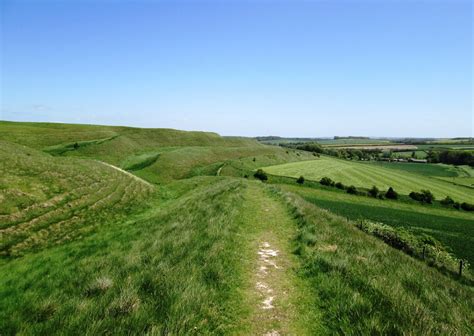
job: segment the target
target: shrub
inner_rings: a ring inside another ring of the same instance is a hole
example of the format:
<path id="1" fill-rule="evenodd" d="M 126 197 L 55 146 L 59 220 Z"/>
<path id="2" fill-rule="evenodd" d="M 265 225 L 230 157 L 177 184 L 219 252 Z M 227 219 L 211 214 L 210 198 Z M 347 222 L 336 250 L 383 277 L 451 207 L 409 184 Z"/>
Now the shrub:
<path id="1" fill-rule="evenodd" d="M 379 189 L 375 186 L 373 186 L 369 191 L 369 195 L 372 197 L 376 198 L 377 197 L 379 193 Z"/>
<path id="2" fill-rule="evenodd" d="M 262 169 L 258 169 L 254 175 L 254 177 L 262 181 L 264 181 L 268 180 L 268 176 L 267 175 Z"/>
<path id="3" fill-rule="evenodd" d="M 446 198 L 440 201 L 441 204 L 446 206 L 450 206 L 454 204 L 455 203 L 453 199 L 449 196 L 446 196 Z"/>
<path id="4" fill-rule="evenodd" d="M 357 188 L 354 186 L 352 185 L 347 188 L 347 193 L 352 194 L 357 194 Z"/>
<path id="5" fill-rule="evenodd" d="M 343 190 L 345 189 L 345 185 L 340 182 L 337 182 L 335 185 L 336 188 Z"/>
<path id="6" fill-rule="evenodd" d="M 385 194 L 385 197 L 389 199 L 398 199 L 398 195 L 392 187 L 389 187 L 389 188 Z"/>
<path id="7" fill-rule="evenodd" d="M 410 192 L 409 197 L 413 199 L 414 200 L 422 202 L 420 201 L 422 201 L 422 197 L 421 193 L 415 192 Z"/>
<path id="8" fill-rule="evenodd" d="M 474 204 L 470 204 L 470 203 L 463 202 L 460 206 L 463 210 L 468 211 L 474 211 Z"/>
<path id="9" fill-rule="evenodd" d="M 416 192 L 412 192 L 409 194 L 410 198 L 423 203 L 433 204 L 432 203 L 434 199 L 434 195 L 428 190 L 422 190 L 421 193 Z"/>
<path id="10" fill-rule="evenodd" d="M 459 210 L 461 208 L 461 204 L 459 202 L 455 202 L 453 205 L 454 208 Z"/>
<path id="11" fill-rule="evenodd" d="M 423 197 L 423 202 L 430 204 L 434 201 L 435 197 L 434 196 L 431 192 L 432 191 L 426 190 L 422 190 L 421 193 Z"/>
<path id="12" fill-rule="evenodd" d="M 334 186 L 335 184 L 333 180 L 328 177 L 324 177 L 320 180 L 320 184 L 327 186 Z"/>
<path id="13" fill-rule="evenodd" d="M 301 176 L 295 181 L 299 184 L 304 184 L 305 180 L 306 179 L 302 176 Z"/>
<path id="14" fill-rule="evenodd" d="M 406 230 L 399 228 L 395 228 L 385 224 L 364 220 L 357 223 L 356 226 L 363 231 L 379 238 L 392 247 L 399 249 L 410 255 L 420 258 L 427 259 L 430 265 L 450 270 L 453 272 L 457 272 L 459 260 L 449 253 L 447 249 L 436 239 L 426 234 L 416 235 Z"/>

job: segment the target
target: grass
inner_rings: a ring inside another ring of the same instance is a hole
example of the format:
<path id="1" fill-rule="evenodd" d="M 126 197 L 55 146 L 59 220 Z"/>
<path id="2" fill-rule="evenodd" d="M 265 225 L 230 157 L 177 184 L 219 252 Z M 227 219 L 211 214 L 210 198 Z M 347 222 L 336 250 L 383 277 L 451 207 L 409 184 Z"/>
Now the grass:
<path id="1" fill-rule="evenodd" d="M 204 146 L 227 147 L 265 147 L 256 141 L 248 138 L 222 137 L 215 133 L 203 132 L 188 132 L 170 129 L 151 129 L 111 126 L 80 125 L 68 124 L 40 123 L 24 123 L 0 121 L 0 140 L 21 144 L 37 149 L 48 151 L 58 155 L 62 155 L 98 159 L 121 167 L 130 157 L 152 152 L 163 147 L 187 147 Z M 77 141 L 79 147 L 71 150 Z"/>
<path id="2" fill-rule="evenodd" d="M 176 189 L 193 189 L 192 193 L 186 192 L 177 199 L 169 198 L 158 199 L 159 204 L 144 213 L 134 213 L 125 221 L 104 226 L 85 239 L 49 249 L 0 264 L 0 330 L 5 334 L 51 334 L 59 330 L 65 334 L 103 334 L 112 331 L 117 334 L 226 334 L 237 328 L 237 317 L 242 315 L 241 301 L 237 288 L 242 286 L 243 279 L 237 268 L 242 242 L 238 239 L 241 228 L 236 220 L 242 197 L 240 190 L 244 187 L 238 180 L 218 179 L 195 179 Z"/>
<path id="3" fill-rule="evenodd" d="M 296 186 L 294 179 L 270 176 L 269 184 L 253 181 L 252 170 L 284 163 L 314 169 L 313 165 L 327 159 L 315 160 L 311 153 L 263 145 L 251 139 L 221 137 L 214 133 L 104 126 L 0 122 L 0 334 L 78 334 L 225 335 L 262 334 L 274 329 L 284 334 L 310 335 L 315 334 L 472 334 L 472 284 L 451 278 L 356 229 L 354 223 L 338 216 L 378 220 L 396 227 L 409 227 L 413 232 L 433 235 L 458 254 L 472 260 L 473 217 L 470 213 L 442 208 L 438 203 L 424 206 L 409 201 L 385 201 L 350 195 L 307 181 L 304 186 Z M 470 178 L 471 171 L 465 167 L 458 168 L 454 177 L 448 166 L 380 166 L 336 160 L 338 171 L 330 165 L 323 172 L 340 173 L 349 178 L 385 178 L 412 185 L 421 181 L 471 195 L 471 190 L 439 179 Z M 256 252 L 263 239 L 280 251 L 279 267 L 268 280 L 276 294 L 276 308 L 270 312 L 260 311 L 260 298 L 255 290 L 257 258 Z M 116 169 L 105 162 L 129 171 Z M 330 209 L 334 214 L 315 205 Z"/>
<path id="4" fill-rule="evenodd" d="M 307 160 L 313 157 L 311 154 L 298 151 L 292 151 L 287 153 L 282 148 L 262 146 L 252 147 L 221 147 L 215 146 L 209 147 L 201 146 L 199 147 L 183 147 L 175 150 L 162 153 L 157 161 L 142 170 L 136 172 L 137 175 L 156 183 L 165 183 L 177 179 L 181 179 L 201 175 L 216 175 L 219 168 L 223 167 L 221 171 L 222 175 L 237 175 L 244 174 L 243 172 L 263 164 L 276 164 L 284 162 L 302 160 Z"/>
<path id="5" fill-rule="evenodd" d="M 458 258 L 464 258 L 474 265 L 474 216 L 469 213 L 427 205 L 386 200 L 380 200 L 367 197 L 350 195 L 346 193 L 329 190 L 308 188 L 299 186 L 283 185 L 284 190 L 290 191 L 302 196 L 306 200 L 320 207 L 342 216 L 353 220 L 366 219 L 391 225 L 391 226 L 404 228 L 418 234 L 427 234 L 439 240 L 446 246 L 451 249 Z"/>
<path id="6" fill-rule="evenodd" d="M 96 161 L 65 158 L 54 158 L 41 152 L 18 145 L 0 141 L 0 173 L 2 177 L 0 185 L 0 232 L 1 236 L 0 247 L 0 256 L 19 256 L 30 250 L 35 250 L 83 236 L 105 221 L 125 219 L 131 209 L 146 199 L 153 191 L 151 186 Z"/>
<path id="7" fill-rule="evenodd" d="M 311 286 L 296 275 L 294 270 L 301 266 L 297 257 L 292 254 L 293 247 L 291 238 L 296 236 L 296 229 L 291 215 L 281 199 L 273 195 L 261 182 L 251 182 L 246 190 L 240 221 L 241 225 L 246 228 L 242 237 L 247 242 L 247 249 L 242 251 L 241 258 L 244 262 L 242 272 L 247 273 L 248 282 L 245 287 L 247 306 L 252 307 L 243 322 L 248 328 L 241 334 L 256 335 L 263 335 L 272 330 L 277 330 L 284 335 L 308 335 L 320 333 L 321 324 L 319 312 L 311 309 Z M 258 272 L 259 268 L 257 254 L 263 242 L 269 243 L 271 248 L 278 251 L 277 268 L 269 271 L 267 278 L 261 279 Z M 263 282 L 270 287 L 275 298 L 275 310 L 264 310 L 260 309 L 263 299 L 255 285 L 258 282 Z"/>
<path id="8" fill-rule="evenodd" d="M 428 189 L 439 199 L 449 196 L 457 201 L 464 202 L 471 202 L 474 196 L 474 190 L 461 186 L 455 185 L 446 181 L 415 173 L 393 169 L 389 169 L 382 166 L 370 163 L 358 162 L 339 159 L 326 156 L 322 156 L 318 159 L 310 161 L 289 163 L 275 166 L 264 167 L 263 169 L 270 174 L 293 177 L 303 176 L 309 180 L 319 181 L 323 177 L 329 177 L 335 181 L 340 182 L 346 185 L 355 185 L 356 187 L 369 188 L 374 185 L 383 190 L 393 187 L 399 193 L 407 195 L 412 191 L 418 191 L 422 189 Z"/>
<path id="9" fill-rule="evenodd" d="M 458 174 L 465 174 L 459 170 L 461 169 L 451 165 L 441 164 L 434 164 L 408 163 L 390 162 L 378 161 L 374 161 L 369 163 L 377 167 L 388 168 L 406 172 L 421 174 L 425 176 L 446 177 L 455 177 L 460 175 Z"/>
<path id="10" fill-rule="evenodd" d="M 412 157 L 412 153 L 415 152 L 415 158 L 418 159 L 425 159 L 427 156 L 427 152 L 423 150 L 416 150 L 414 151 L 394 151 L 395 156 L 398 156 L 402 158 L 410 158 Z"/>
<path id="11" fill-rule="evenodd" d="M 457 283 L 421 262 L 408 256 L 359 230 L 343 218 L 316 207 L 293 194 L 284 194 L 288 205 L 293 209 L 294 215 L 299 224 L 299 234 L 296 239 L 297 251 L 304 263 L 300 272 L 301 277 L 311 282 L 313 287 L 314 309 L 321 311 L 324 330 L 323 334 L 349 334 L 366 335 L 370 334 L 411 335 L 443 334 L 458 335 L 472 335 L 474 322 L 472 313 L 473 299 L 472 287 Z"/>

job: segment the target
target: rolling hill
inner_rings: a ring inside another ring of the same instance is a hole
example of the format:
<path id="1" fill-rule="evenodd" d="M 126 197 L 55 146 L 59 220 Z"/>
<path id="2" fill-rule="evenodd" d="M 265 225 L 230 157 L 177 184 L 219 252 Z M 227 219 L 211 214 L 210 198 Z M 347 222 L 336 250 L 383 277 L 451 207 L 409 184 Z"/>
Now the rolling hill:
<path id="1" fill-rule="evenodd" d="M 397 192 L 407 195 L 413 191 L 419 191 L 425 189 L 429 190 L 439 199 L 449 196 L 458 201 L 463 202 L 470 202 L 474 197 L 474 189 L 454 184 L 428 176 L 395 169 L 389 169 L 377 164 L 351 161 L 339 159 L 327 156 L 321 156 L 320 158 L 311 161 L 288 163 L 280 165 L 263 167 L 265 171 L 271 174 L 283 176 L 294 177 L 304 176 L 308 180 L 318 181 L 323 177 L 328 177 L 337 182 L 341 182 L 346 185 L 353 185 L 360 188 L 370 188 L 374 185 L 383 190 L 393 187 Z"/>
<path id="2" fill-rule="evenodd" d="M 213 133 L 103 126 L 0 122 L 0 335 L 28 334 L 235 335 L 394 334 L 435 334 L 468 335 L 473 333 L 474 281 L 468 268 L 461 278 L 414 258 L 359 230 L 350 214 L 341 212 L 341 208 L 363 211 L 359 206 L 380 207 L 379 201 L 366 198 L 367 204 L 349 201 L 344 197 L 358 197 L 321 189 L 307 188 L 273 180 L 263 183 L 253 178 L 255 168 L 283 164 L 310 167 L 317 161 L 311 153 L 265 145 L 248 138 L 226 138 Z M 393 202 L 390 215 L 404 221 L 403 212 L 413 211 L 415 217 L 431 217 L 432 226 L 419 224 L 419 230 L 438 230 L 461 246 L 461 235 L 471 236 L 464 226 L 472 225 L 471 215 L 454 211 Z M 393 181 L 399 181 L 396 176 L 416 174 L 374 166 L 371 175 L 384 174 Z M 470 189 L 432 178 L 440 186 L 453 186 L 460 197 Z M 343 167 L 340 175 L 350 178 L 351 174 Z M 442 216 L 451 220 L 446 224 L 438 220 Z M 414 218 L 409 218 L 409 224 L 415 226 Z"/>

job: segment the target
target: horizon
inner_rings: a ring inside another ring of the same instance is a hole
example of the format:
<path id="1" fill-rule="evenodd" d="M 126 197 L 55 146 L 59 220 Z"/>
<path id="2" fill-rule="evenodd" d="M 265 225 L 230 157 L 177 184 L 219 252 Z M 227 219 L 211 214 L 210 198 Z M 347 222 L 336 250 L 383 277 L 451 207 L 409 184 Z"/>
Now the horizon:
<path id="1" fill-rule="evenodd" d="M 410 1 L 377 3 L 372 1 L 258 2 L 187 1 L 121 2 L 2 1 L 1 5 L 1 46 L 0 119 L 10 121 L 51 122 L 207 131 L 229 136 L 331 137 L 346 134 L 390 138 L 438 138 L 473 137 L 472 88 L 472 3 L 466 0 L 426 2 Z"/>
<path id="2" fill-rule="evenodd" d="M 356 134 L 350 134 L 344 135 L 338 134 L 322 136 L 309 136 L 305 137 L 296 135 L 283 136 L 274 134 L 263 134 L 252 136 L 247 136 L 235 134 L 225 135 L 209 130 L 188 130 L 169 127 L 145 127 L 125 125 L 101 124 L 79 123 L 68 123 L 53 121 L 29 121 L 7 120 L 0 119 L 0 122 L 23 123 L 34 123 L 57 124 L 85 126 L 94 126 L 117 127 L 124 127 L 142 129 L 169 129 L 178 131 L 191 132 L 216 133 L 220 136 L 225 137 L 259 138 L 274 137 L 284 139 L 312 139 L 317 140 L 324 139 L 334 139 L 335 137 L 344 138 L 358 138 L 356 137 L 375 139 L 390 139 L 394 140 L 399 139 L 418 139 L 422 140 L 429 139 L 441 140 L 446 139 L 472 139 L 472 136 L 439 137 L 428 136 L 424 137 L 413 137 L 391 136 L 375 136 Z"/>

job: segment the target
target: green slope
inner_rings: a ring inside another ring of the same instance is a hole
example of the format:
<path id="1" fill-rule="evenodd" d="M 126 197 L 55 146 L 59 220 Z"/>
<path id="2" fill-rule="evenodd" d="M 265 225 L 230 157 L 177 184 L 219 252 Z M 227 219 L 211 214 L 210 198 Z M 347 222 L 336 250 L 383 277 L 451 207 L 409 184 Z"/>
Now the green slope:
<path id="1" fill-rule="evenodd" d="M 321 311 L 321 320 L 325 329 L 321 334 L 387 335 L 432 335 L 436 334 L 457 335 L 469 335 L 473 333 L 474 318 L 472 310 L 474 303 L 473 287 L 459 284 L 420 261 L 414 259 L 386 245 L 379 240 L 360 231 L 350 222 L 325 210 L 316 207 L 293 194 L 284 194 L 287 204 L 291 207 L 298 222 L 299 234 L 295 240 L 300 258 L 303 262 L 301 276 L 312 283 L 314 303 L 313 309 Z"/>
<path id="2" fill-rule="evenodd" d="M 107 126 L 37 123 L 0 122 L 0 139 L 42 150 L 52 155 L 96 159 L 130 170 L 148 180 L 156 183 L 169 182 L 174 179 L 204 174 L 209 175 L 215 175 L 218 168 L 228 161 L 237 160 L 246 158 L 265 157 L 268 164 L 274 164 L 311 158 L 310 153 L 291 151 L 288 155 L 284 149 L 277 147 L 264 145 L 252 139 L 235 137 L 222 137 L 215 133 L 201 132 L 190 132 L 167 129 L 150 129 Z"/>
<path id="3" fill-rule="evenodd" d="M 466 187 L 452 184 L 445 181 L 428 176 L 394 169 L 389 169 L 382 166 L 366 163 L 349 161 L 325 156 L 321 156 L 321 158 L 311 161 L 290 163 L 274 166 L 264 167 L 263 169 L 270 174 L 293 177 L 304 176 L 306 179 L 318 181 L 323 177 L 329 177 L 335 181 L 344 183 L 346 185 L 355 185 L 356 187 L 369 188 L 375 185 L 380 189 L 385 190 L 392 186 L 398 192 L 406 195 L 413 191 L 418 191 L 422 189 L 428 189 L 439 199 L 449 196 L 458 201 L 472 202 L 474 198 L 474 190 Z"/>
<path id="4" fill-rule="evenodd" d="M 153 187 L 146 182 L 96 161 L 65 158 L 54 158 L 46 154 L 23 146 L 0 141 L 0 255 L 21 255 L 27 250 L 38 249 L 51 244 L 64 242 L 85 234 L 102 223 L 126 217 L 127 211 L 147 198 L 153 191 Z"/>
<path id="5" fill-rule="evenodd" d="M 391 226 L 405 228 L 417 234 L 427 234 L 439 240 L 453 252 L 457 257 L 467 259 L 470 264 L 474 264 L 474 217 L 471 213 L 450 209 L 418 204 L 376 199 L 362 196 L 356 196 L 333 190 L 316 189 L 298 186 L 282 185 L 282 189 L 296 193 L 308 201 L 320 207 L 353 220 L 366 219 L 391 225 Z"/>
<path id="6" fill-rule="evenodd" d="M 314 159 L 313 154 L 263 145 L 249 139 L 221 137 L 212 133 L 102 126 L 0 122 L 0 334 L 45 334 L 246 335 L 272 331 L 297 335 L 331 334 L 472 334 L 473 287 L 469 277 L 460 282 L 355 229 L 353 224 L 292 195 L 284 194 L 252 179 L 252 171 L 258 167 Z M 429 225 L 419 225 L 419 230 L 430 229 L 457 238 L 460 246 L 470 239 L 470 214 L 393 202 L 400 208 L 384 209 L 401 221 L 425 216 L 433 222 Z M 261 280 L 255 270 L 261 260 L 256 250 L 264 240 L 279 251 L 277 264 L 267 281 L 275 292 L 275 310 L 263 311 L 256 281 Z M 359 204 L 337 197 L 311 190 L 306 199 L 338 212 L 344 207 L 358 212 L 383 206 L 366 197 Z M 374 167 L 388 173 L 427 177 L 393 169 Z M 297 164 L 312 165 L 314 160 Z M 159 184 L 151 185 L 139 177 Z M 410 211 L 414 213 L 412 217 L 402 215 Z M 447 182 L 435 180 L 445 186 Z"/>

